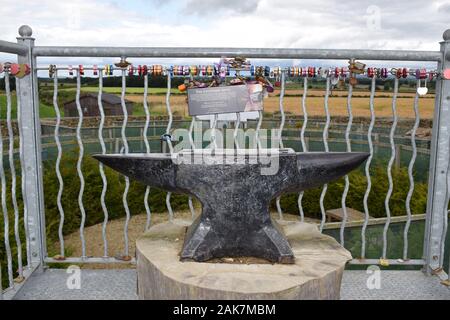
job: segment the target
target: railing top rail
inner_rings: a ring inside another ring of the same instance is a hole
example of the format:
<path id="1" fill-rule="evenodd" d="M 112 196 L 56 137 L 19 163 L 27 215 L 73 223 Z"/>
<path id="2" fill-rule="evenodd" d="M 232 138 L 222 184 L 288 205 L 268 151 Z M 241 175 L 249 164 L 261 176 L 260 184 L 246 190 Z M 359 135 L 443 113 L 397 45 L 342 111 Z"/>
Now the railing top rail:
<path id="1" fill-rule="evenodd" d="M 29 49 L 25 46 L 21 44 L 0 40 L 0 52 L 7 53 L 9 53 L 23 55 L 27 53 Z"/>
<path id="2" fill-rule="evenodd" d="M 59 57 L 63 56 L 72 57 L 124 57 L 169 58 L 214 58 L 220 56 L 244 56 L 248 58 L 303 59 L 326 59 L 347 60 L 351 58 L 367 60 L 390 60 L 413 61 L 441 61 L 443 54 L 439 51 L 390 50 L 335 49 L 301 49 L 279 48 L 215 48 L 193 47 L 92 47 L 62 46 L 37 46 L 33 48 L 33 56 L 47 56 Z"/>

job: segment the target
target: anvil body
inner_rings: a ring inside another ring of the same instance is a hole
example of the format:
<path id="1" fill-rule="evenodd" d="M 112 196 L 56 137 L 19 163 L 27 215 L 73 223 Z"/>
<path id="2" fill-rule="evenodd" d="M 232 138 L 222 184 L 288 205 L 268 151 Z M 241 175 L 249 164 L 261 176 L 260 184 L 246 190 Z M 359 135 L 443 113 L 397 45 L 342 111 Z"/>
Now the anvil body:
<path id="1" fill-rule="evenodd" d="M 313 153 L 283 152 L 270 156 L 271 165 L 277 160 L 278 170 L 273 174 L 262 174 L 262 169 L 268 167 L 268 159 L 254 160 L 255 155 L 246 155 L 238 161 L 231 161 L 232 163 L 211 164 L 211 160 L 188 164 L 177 161 L 169 154 L 126 154 L 94 155 L 94 157 L 106 165 L 123 174 L 147 185 L 173 192 L 188 194 L 197 198 L 202 203 L 202 212 L 188 229 L 180 256 L 181 260 L 206 261 L 213 258 L 248 256 L 262 258 L 273 262 L 286 263 L 293 263 L 294 256 L 289 243 L 273 222 L 269 213 L 270 200 L 284 193 L 298 192 L 320 186 L 341 177 L 357 167 L 368 157 L 368 153 Z"/>

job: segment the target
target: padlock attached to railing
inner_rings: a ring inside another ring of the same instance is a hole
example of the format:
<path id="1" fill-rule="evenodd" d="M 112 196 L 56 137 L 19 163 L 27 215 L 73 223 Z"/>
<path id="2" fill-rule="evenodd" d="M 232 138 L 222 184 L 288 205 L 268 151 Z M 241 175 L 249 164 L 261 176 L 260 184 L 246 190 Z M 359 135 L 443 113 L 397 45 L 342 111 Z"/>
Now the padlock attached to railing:
<path id="1" fill-rule="evenodd" d="M 135 72 L 135 69 L 133 65 L 131 63 L 128 67 L 128 76 L 133 76 Z"/>
<path id="2" fill-rule="evenodd" d="M 6 72 L 7 72 L 11 75 L 17 78 L 22 78 L 27 75 L 30 74 L 31 70 L 29 66 L 30 65 L 25 64 L 9 63 L 5 63 L 4 67 L 5 71 Z"/>
<path id="3" fill-rule="evenodd" d="M 162 65 L 153 65 L 152 68 L 152 75 L 155 76 L 161 76 L 163 73 L 163 69 Z"/>
<path id="4" fill-rule="evenodd" d="M 48 70 L 49 74 L 49 78 L 53 78 L 56 72 L 56 65 L 52 64 L 50 64 Z"/>
<path id="5" fill-rule="evenodd" d="M 371 68 L 367 68 L 366 73 L 367 77 L 372 78 L 376 75 L 376 70 L 374 68 L 370 67 Z"/>
<path id="6" fill-rule="evenodd" d="M 84 76 L 84 69 L 83 65 L 79 65 L 78 68 L 78 69 L 80 76 Z"/>
<path id="7" fill-rule="evenodd" d="M 96 76 L 98 75 L 98 66 L 97 65 L 93 65 L 93 75 Z"/>

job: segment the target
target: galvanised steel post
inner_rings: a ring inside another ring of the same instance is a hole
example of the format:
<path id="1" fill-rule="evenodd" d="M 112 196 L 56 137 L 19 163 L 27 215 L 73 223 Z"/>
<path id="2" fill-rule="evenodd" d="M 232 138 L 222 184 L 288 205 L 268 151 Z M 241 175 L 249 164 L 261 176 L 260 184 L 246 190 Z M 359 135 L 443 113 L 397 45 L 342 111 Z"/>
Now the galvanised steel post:
<path id="1" fill-rule="evenodd" d="M 448 205 L 446 192 L 447 190 L 447 170 L 450 158 L 449 141 L 450 143 L 450 81 L 444 79 L 441 75 L 436 81 L 436 95 L 433 125 L 428 189 L 427 210 L 424 244 L 424 258 L 426 262 L 424 270 L 427 274 L 440 273 L 444 257 L 442 253 L 442 249 L 445 244 L 445 231 L 444 218 L 448 219 L 447 209 Z M 450 68 L 450 29 L 444 32 L 441 47 L 442 58 L 438 65 L 437 71 L 441 73 L 444 70 Z"/>
<path id="2" fill-rule="evenodd" d="M 28 26 L 24 25 L 19 28 L 20 37 L 17 38 L 18 43 L 25 45 L 29 48 L 28 52 L 23 55 L 18 55 L 18 62 L 21 63 L 29 64 L 31 71 L 30 75 L 17 79 L 19 88 L 18 93 L 18 100 L 20 104 L 21 127 L 23 140 L 23 154 L 25 173 L 25 186 L 24 205 L 26 205 L 28 216 L 27 224 L 29 232 L 29 237 L 31 260 L 33 267 L 38 266 L 43 267 L 46 254 L 45 225 L 44 204 L 43 182 L 41 154 L 41 130 L 39 112 L 38 87 L 36 64 L 36 58 L 31 54 L 34 46 L 34 38 L 31 37 L 32 33 L 32 29 Z"/>

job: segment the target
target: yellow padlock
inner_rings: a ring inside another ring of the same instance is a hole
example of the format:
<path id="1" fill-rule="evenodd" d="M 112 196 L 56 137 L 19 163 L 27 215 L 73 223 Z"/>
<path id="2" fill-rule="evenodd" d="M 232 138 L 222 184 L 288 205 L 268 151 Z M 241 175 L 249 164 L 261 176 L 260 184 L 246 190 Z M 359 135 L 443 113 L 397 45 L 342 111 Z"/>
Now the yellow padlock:
<path id="1" fill-rule="evenodd" d="M 389 261 L 386 259 L 380 258 L 379 260 L 379 264 L 384 267 L 388 267 L 389 265 Z"/>

